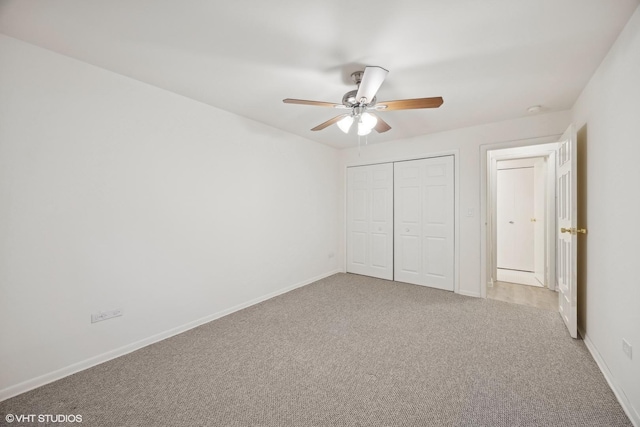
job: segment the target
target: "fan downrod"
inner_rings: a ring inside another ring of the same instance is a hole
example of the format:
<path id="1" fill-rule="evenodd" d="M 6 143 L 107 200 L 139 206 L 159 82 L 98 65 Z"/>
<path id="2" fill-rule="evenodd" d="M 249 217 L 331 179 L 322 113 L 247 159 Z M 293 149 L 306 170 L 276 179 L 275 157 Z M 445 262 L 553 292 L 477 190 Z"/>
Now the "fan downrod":
<path id="1" fill-rule="evenodd" d="M 364 76 L 364 71 L 356 71 L 351 74 L 351 77 L 354 83 L 359 86 L 362 80 L 363 74 Z"/>

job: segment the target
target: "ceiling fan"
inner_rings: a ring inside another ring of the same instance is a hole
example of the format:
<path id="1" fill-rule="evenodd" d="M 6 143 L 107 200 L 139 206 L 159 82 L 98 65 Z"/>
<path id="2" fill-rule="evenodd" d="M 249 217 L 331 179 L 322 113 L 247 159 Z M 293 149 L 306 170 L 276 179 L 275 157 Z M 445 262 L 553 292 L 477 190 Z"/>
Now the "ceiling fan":
<path id="1" fill-rule="evenodd" d="M 290 104 L 297 104 L 336 108 L 350 111 L 328 120 L 311 129 L 313 131 L 318 131 L 336 123 L 343 132 L 348 133 L 353 123 L 357 123 L 357 133 L 362 136 L 367 135 L 373 130 L 382 133 L 392 129 L 388 124 L 373 112 L 428 108 L 439 108 L 443 102 L 443 97 L 409 99 L 377 102 L 376 94 L 388 74 L 388 70 L 377 66 L 367 66 L 364 71 L 355 71 L 351 76 L 358 89 L 347 92 L 343 97 L 341 104 L 325 102 L 286 98 L 282 102 Z"/>

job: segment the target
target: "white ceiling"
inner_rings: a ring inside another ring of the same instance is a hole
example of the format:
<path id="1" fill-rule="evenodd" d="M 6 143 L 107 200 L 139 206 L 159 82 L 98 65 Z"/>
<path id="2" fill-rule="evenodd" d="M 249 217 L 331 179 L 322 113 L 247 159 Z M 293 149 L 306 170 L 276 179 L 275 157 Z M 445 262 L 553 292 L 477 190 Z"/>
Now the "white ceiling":
<path id="1" fill-rule="evenodd" d="M 344 93 L 355 88 L 348 75 L 366 65 L 379 65 L 391 71 L 378 94 L 379 100 L 442 96 L 445 104 L 437 110 L 392 111 L 380 113 L 393 129 L 385 134 L 370 134 L 369 144 L 455 128 L 525 116 L 530 105 L 543 105 L 542 113 L 569 109 L 638 5 L 638 0 L 370 0 L 327 0 L 311 2 L 286 0 L 239 0 L 227 2 L 216 0 L 0 0 L 0 32 L 5 34 L 316 141 L 338 147 L 356 146 L 357 136 L 343 134 L 335 125 L 316 133 L 309 129 L 341 112 L 327 108 L 283 104 L 281 99 L 290 97 L 339 103 Z"/>

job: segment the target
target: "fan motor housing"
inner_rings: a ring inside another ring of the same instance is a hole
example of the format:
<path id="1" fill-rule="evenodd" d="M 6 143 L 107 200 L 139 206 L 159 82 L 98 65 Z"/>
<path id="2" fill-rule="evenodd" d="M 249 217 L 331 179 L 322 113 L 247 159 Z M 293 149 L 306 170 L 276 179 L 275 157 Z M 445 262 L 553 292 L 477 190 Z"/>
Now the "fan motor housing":
<path id="1" fill-rule="evenodd" d="M 343 98 L 342 99 L 342 104 L 350 108 L 354 107 L 359 105 L 359 104 L 356 100 L 357 90 L 353 90 L 344 94 Z M 366 105 L 370 107 L 375 105 L 377 101 L 377 97 L 374 96 L 370 103 L 369 101 Z"/>

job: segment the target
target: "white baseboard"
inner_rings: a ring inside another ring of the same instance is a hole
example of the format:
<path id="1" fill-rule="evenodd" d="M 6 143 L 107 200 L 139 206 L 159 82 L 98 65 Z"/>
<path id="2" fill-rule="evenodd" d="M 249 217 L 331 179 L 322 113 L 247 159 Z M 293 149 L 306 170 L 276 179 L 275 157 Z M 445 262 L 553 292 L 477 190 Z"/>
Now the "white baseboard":
<path id="1" fill-rule="evenodd" d="M 243 309 L 296 289 L 341 272 L 340 268 L 336 270 L 305 280 L 243 303 L 185 324 L 154 335 L 138 341 L 81 361 L 60 369 L 0 390 L 0 402 L 76 373 L 132 352 L 144 347 L 171 337 Z"/>
<path id="2" fill-rule="evenodd" d="M 624 392 L 617 384 L 612 374 L 594 344 L 587 335 L 582 332 L 584 331 L 579 331 L 587 348 L 603 374 L 606 380 L 624 411 L 635 427 L 640 427 L 640 415 L 629 401 Z"/>

